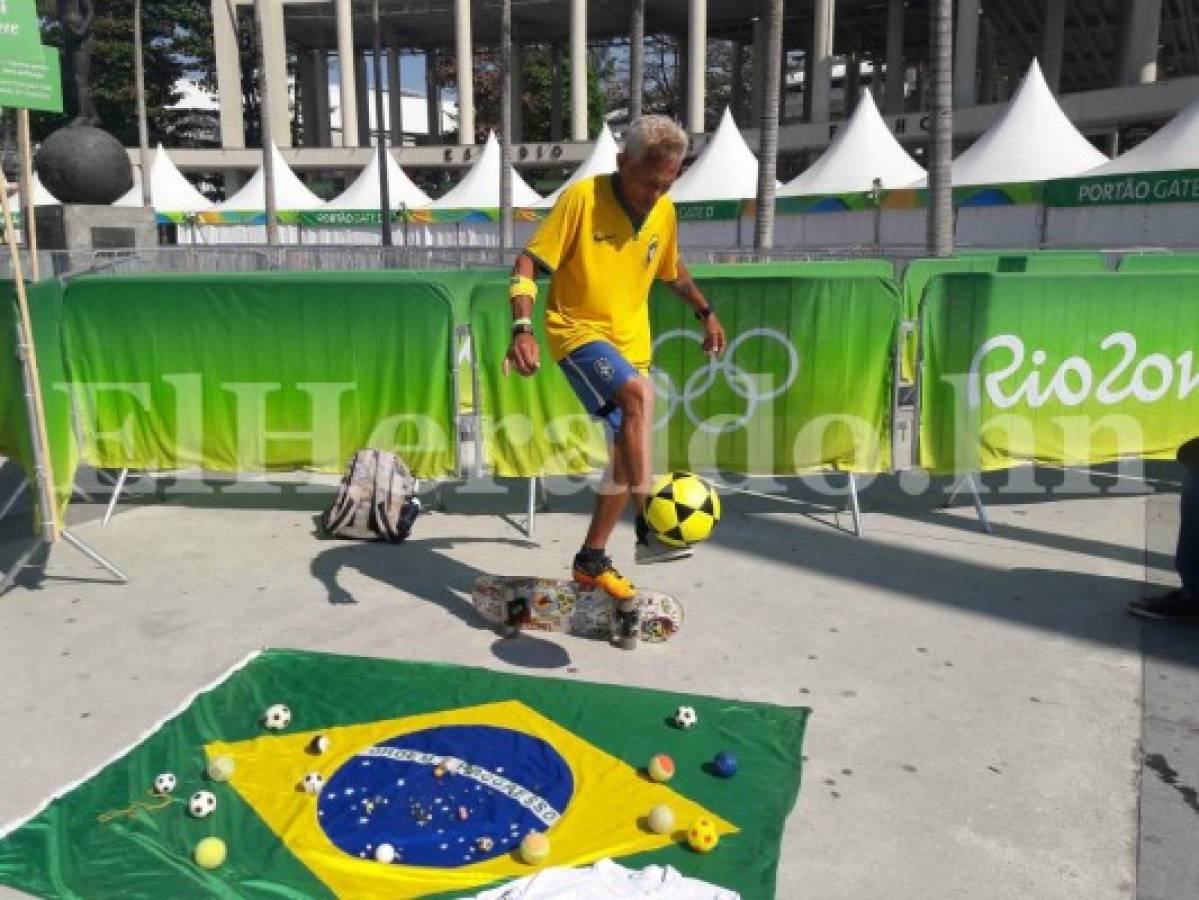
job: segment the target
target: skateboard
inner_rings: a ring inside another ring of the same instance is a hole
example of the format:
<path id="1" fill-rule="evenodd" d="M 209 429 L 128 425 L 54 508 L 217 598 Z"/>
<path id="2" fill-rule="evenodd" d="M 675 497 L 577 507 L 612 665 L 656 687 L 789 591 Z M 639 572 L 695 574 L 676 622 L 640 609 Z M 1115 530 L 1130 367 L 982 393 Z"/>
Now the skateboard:
<path id="1" fill-rule="evenodd" d="M 600 588 L 587 588 L 574 581 L 534 577 L 482 575 L 475 580 L 471 600 L 484 618 L 498 626 L 501 634 L 509 638 L 524 630 L 568 633 L 580 636 L 610 640 L 625 649 L 633 649 L 639 641 L 659 643 L 669 639 L 682 627 L 683 607 L 674 597 L 658 591 L 642 590 L 630 601 L 618 601 Z"/>

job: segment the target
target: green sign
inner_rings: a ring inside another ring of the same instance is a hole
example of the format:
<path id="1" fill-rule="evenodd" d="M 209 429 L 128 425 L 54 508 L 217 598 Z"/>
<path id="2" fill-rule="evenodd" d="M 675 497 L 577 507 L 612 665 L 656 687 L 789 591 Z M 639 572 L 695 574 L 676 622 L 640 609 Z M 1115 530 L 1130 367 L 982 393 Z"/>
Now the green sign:
<path id="1" fill-rule="evenodd" d="M 347 227 L 356 226 L 378 227 L 381 223 L 381 212 L 377 209 L 355 209 L 351 210 L 327 210 L 301 211 L 297 218 L 298 224 L 309 226 Z M 394 221 L 396 217 L 396 211 L 392 210 Z"/>
<path id="2" fill-rule="evenodd" d="M 0 107 L 11 107 L 32 109 L 50 112 L 63 112 L 62 89 L 58 48 L 38 45 L 39 59 L 31 62 L 0 55 Z M 0 9 L 6 2 L 11 4 L 15 0 L 0 0 Z M 3 19 L 0 15 L 0 27 L 3 27 Z"/>
<path id="3" fill-rule="evenodd" d="M 41 42 L 35 5 L 35 0 L 0 0 L 0 60 L 34 63 L 38 63 L 42 60 Z"/>
<path id="4" fill-rule="evenodd" d="M 1172 458 L 1179 444 L 1194 435 L 1199 415 L 1199 378 L 1195 357 L 1199 320 L 1199 287 L 1190 273 L 1044 275 L 980 274 L 945 275 L 930 282 L 923 302 L 920 440 L 920 465 L 937 474 L 994 470 L 1022 464 L 1096 465 L 1127 457 Z"/>
<path id="5" fill-rule="evenodd" d="M 691 203 L 687 202 L 676 204 L 677 217 L 679 221 L 709 221 L 732 220 L 738 218 L 741 212 L 742 200 L 719 200 L 709 202 Z"/>
<path id="6" fill-rule="evenodd" d="M 1046 205 L 1056 207 L 1100 206 L 1182 202 L 1199 202 L 1199 170 L 1180 170 L 1165 172 L 1135 173 L 1103 177 L 1064 179 L 1050 183 L 1046 189 Z"/>

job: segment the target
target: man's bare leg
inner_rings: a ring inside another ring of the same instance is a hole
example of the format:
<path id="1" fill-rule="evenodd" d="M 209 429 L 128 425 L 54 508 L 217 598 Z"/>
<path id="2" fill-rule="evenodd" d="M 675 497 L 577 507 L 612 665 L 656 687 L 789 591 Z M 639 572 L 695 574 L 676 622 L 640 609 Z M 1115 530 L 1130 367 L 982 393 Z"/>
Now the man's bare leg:
<path id="1" fill-rule="evenodd" d="M 589 528 L 584 543 L 586 548 L 604 549 L 627 504 L 629 496 L 628 484 L 622 451 L 618 442 L 609 443 L 609 465 L 605 472 L 597 495 Z"/>

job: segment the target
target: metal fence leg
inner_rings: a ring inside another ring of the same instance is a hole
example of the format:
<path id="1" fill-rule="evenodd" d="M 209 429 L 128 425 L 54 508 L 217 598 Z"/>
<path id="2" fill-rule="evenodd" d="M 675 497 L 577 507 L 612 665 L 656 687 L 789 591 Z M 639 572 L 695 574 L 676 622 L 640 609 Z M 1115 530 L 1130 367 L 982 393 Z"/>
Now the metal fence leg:
<path id="1" fill-rule="evenodd" d="M 102 526 L 106 526 L 110 519 L 120 498 L 128 473 L 128 468 L 123 468 L 121 471 L 106 509 L 102 522 Z"/>
<path id="2" fill-rule="evenodd" d="M 527 503 L 527 513 L 525 533 L 528 538 L 532 539 L 534 535 L 535 525 L 537 486 L 538 479 L 535 475 L 528 480 Z"/>
<path id="3" fill-rule="evenodd" d="M 971 492 L 979 522 L 984 532 L 991 534 L 992 530 L 985 507 L 983 503 L 977 482 L 973 473 L 968 473 L 966 479 Z"/>
<path id="4" fill-rule="evenodd" d="M 126 583 L 128 578 L 123 571 L 92 548 L 88 544 L 72 534 L 69 530 L 62 530 L 61 535 L 64 540 L 85 556 L 112 574 L 120 583 Z"/>
<path id="5" fill-rule="evenodd" d="M 848 477 L 849 495 L 854 526 L 855 535 L 860 538 L 863 532 L 858 495 L 855 476 L 852 472 L 848 472 Z"/>
<path id="6" fill-rule="evenodd" d="M 21 481 L 0 510 L 0 520 L 4 519 L 10 511 L 27 487 L 28 481 L 23 477 Z"/>

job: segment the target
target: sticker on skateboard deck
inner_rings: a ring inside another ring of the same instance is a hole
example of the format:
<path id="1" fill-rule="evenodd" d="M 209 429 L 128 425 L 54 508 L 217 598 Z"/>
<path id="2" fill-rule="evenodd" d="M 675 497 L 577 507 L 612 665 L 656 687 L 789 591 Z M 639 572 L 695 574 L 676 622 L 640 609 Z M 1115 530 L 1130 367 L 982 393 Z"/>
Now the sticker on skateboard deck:
<path id="1" fill-rule="evenodd" d="M 581 636 L 617 641 L 623 647 L 630 648 L 640 641 L 656 643 L 668 640 L 681 628 L 683 617 L 682 605 L 668 594 L 648 590 L 638 591 L 632 603 L 622 604 L 601 589 L 584 587 L 573 581 L 532 577 L 483 575 L 476 579 L 472 593 L 472 602 L 484 618 L 498 626 L 506 636 L 523 630 L 570 633 Z"/>

